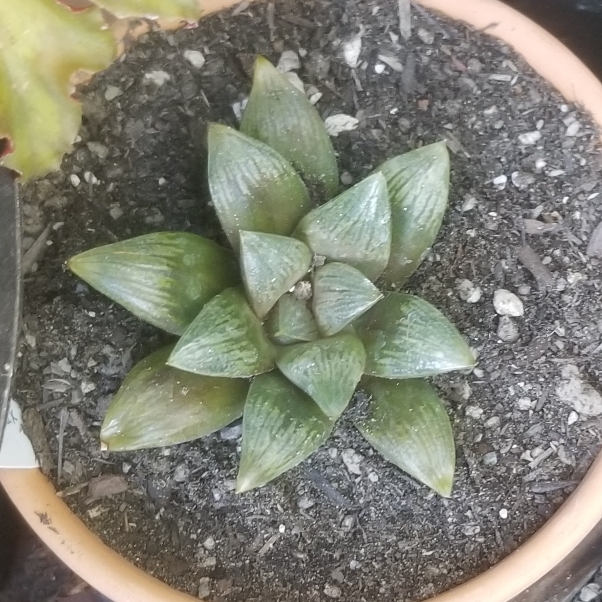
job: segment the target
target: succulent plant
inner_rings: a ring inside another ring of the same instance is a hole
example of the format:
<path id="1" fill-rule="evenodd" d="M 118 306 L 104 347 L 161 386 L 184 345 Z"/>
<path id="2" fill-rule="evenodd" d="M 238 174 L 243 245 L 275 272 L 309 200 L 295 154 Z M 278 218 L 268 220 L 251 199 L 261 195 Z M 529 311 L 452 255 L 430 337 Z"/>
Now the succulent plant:
<path id="1" fill-rule="evenodd" d="M 157 351 L 132 369 L 108 409 L 99 435 L 107 450 L 120 451 L 176 444 L 206 435 L 243 416 L 242 451 L 237 483 L 239 493 L 265 484 L 310 456 L 328 437 L 359 386 L 371 398 L 367 413 L 356 425 L 360 433 L 387 459 L 445 497 L 451 493 L 455 461 L 454 441 L 448 415 L 433 389 L 421 378 L 474 366 L 474 356 L 454 326 L 432 305 L 413 295 L 397 292 L 424 257 L 436 237 L 448 201 L 449 159 L 444 143 L 435 143 L 387 160 L 364 180 L 339 194 L 336 156 L 321 119 L 306 97 L 264 58 L 257 58 L 252 91 L 241 122 L 241 132 L 217 123 L 208 127 L 208 181 L 213 204 L 233 251 L 191 233 L 155 233 L 83 252 L 69 260 L 69 268 L 95 288 L 150 323 L 180 337 L 174 346 Z M 327 202 L 313 208 L 311 191 Z"/>

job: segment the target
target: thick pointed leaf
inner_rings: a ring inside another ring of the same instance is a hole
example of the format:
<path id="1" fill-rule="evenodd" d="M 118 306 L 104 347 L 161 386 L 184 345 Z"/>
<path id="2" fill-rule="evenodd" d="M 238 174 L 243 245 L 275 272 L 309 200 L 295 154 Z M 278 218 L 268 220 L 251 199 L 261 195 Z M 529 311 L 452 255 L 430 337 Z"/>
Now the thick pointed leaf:
<path id="1" fill-rule="evenodd" d="M 242 292 L 236 288 L 231 288 L 218 295 L 208 302 L 177 343 L 168 361 L 171 366 L 201 375 L 231 377 L 248 377 L 271 370 L 274 366 L 272 345 L 263 330 L 260 322 L 246 301 Z"/>
<path id="2" fill-rule="evenodd" d="M 335 336 L 311 342 L 294 345 L 282 349 L 277 364 L 282 373 L 291 381 L 311 397 L 326 415 L 333 419 L 338 418 L 347 406 L 364 371 L 366 356 L 360 340 L 353 334 L 343 333 Z"/>
<path id="3" fill-rule="evenodd" d="M 303 93 L 261 55 L 256 61 L 252 90 L 241 121 L 242 132 L 267 144 L 276 150 L 294 166 L 308 183 L 317 187 L 321 196 L 330 199 L 335 195 L 338 189 L 338 172 L 336 158 L 330 138 L 326 131 L 322 119 Z"/>
<path id="4" fill-rule="evenodd" d="M 0 163 L 21 173 L 24 178 L 39 176 L 59 167 L 62 155 L 70 149 L 81 124 L 81 106 L 70 97 L 73 90 L 70 79 L 77 70 L 95 72 L 108 67 L 116 55 L 116 44 L 110 31 L 103 28 L 104 22 L 100 10 L 95 8 L 75 13 L 53 0 L 29 0 L 25 1 L 1 0 L 0 5 L 0 139 L 7 137 L 10 141 L 10 153 L 0 158 Z"/>
<path id="5" fill-rule="evenodd" d="M 333 335 L 339 332 L 346 326 L 365 312 L 383 297 L 382 293 L 358 270 L 348 265 L 335 262 L 319 267 L 314 276 L 313 287 L 313 309 L 320 331 L 327 336 Z"/>
<path id="6" fill-rule="evenodd" d="M 280 345 L 287 345 L 300 342 L 308 341 L 312 341 L 318 338 L 318 327 L 315 319 L 304 300 L 296 298 L 293 294 L 287 293 L 281 297 L 268 317 L 266 328 L 269 334 L 276 343 Z"/>
<path id="7" fill-rule="evenodd" d="M 444 497 L 451 496 L 455 466 L 455 449 L 452 429 L 448 415 L 433 389 L 424 381 L 415 379 L 396 381 L 377 379 L 369 379 L 364 387 L 372 397 L 368 417 L 356 425 L 364 437 L 388 460 Z"/>
<path id="8" fill-rule="evenodd" d="M 239 281 L 238 268 L 234 254 L 211 241 L 189 233 L 173 232 L 161 232 L 147 235 L 89 250 L 70 259 L 67 265 L 73 272 L 92 286 L 142 319 L 173 334 L 182 334 L 201 310 L 205 303 L 221 292 Z"/>
<path id="9" fill-rule="evenodd" d="M 434 241 L 440 228 L 447 205 L 449 185 L 449 156 L 445 143 L 442 142 L 426 146 L 388 160 L 377 169 L 387 180 L 392 219 L 392 240 L 390 261 L 382 276 L 388 283 L 400 286 L 414 272 L 426 255 Z"/>
<path id="10" fill-rule="evenodd" d="M 376 279 L 388 263 L 391 243 L 391 216 L 385 179 L 381 174 L 373 174 L 331 201 L 313 210 L 302 219 L 295 232 L 295 236 L 302 240 L 317 254 L 322 255 L 333 261 L 338 261 L 350 264 L 372 280 Z"/>
<path id="11" fill-rule="evenodd" d="M 445 316 L 426 301 L 412 295 L 396 293 L 388 293 L 385 297 L 358 319 L 354 325 L 365 347 L 367 355 L 365 374 L 394 379 L 417 378 L 472 367 L 475 362 L 474 355 L 457 330 Z"/>
<path id="12" fill-rule="evenodd" d="M 242 452 L 236 488 L 238 492 L 244 492 L 264 485 L 281 474 L 297 465 L 314 452 L 328 437 L 332 430 L 333 424 L 313 401 L 278 372 L 274 371 L 257 377 L 251 385 L 244 410 Z"/>
<path id="13" fill-rule="evenodd" d="M 151 18 L 177 18 L 189 21 L 195 21 L 199 19 L 201 15 L 201 3 L 197 0 L 94 0 L 95 4 L 105 9 L 120 18 L 136 17 Z"/>
<path id="14" fill-rule="evenodd" d="M 118 392 L 113 399 L 105 417 L 101 430 L 101 440 L 111 452 L 172 445 L 201 437 L 222 428 L 242 415 L 248 388 L 248 381 L 240 379 L 228 379 L 194 375 L 165 365 L 172 348 L 171 346 L 154 353 L 135 366 L 127 376 Z"/>
<path id="15" fill-rule="evenodd" d="M 241 263 L 244 283 L 250 301 L 259 318 L 263 319 L 281 296 L 293 286 L 308 272 L 313 256 L 305 244 L 293 238 L 276 235 L 242 230 L 240 234 L 241 254 Z"/>
<path id="16" fill-rule="evenodd" d="M 239 250 L 239 230 L 245 230 L 290 235 L 300 219 L 310 208 L 310 198 L 304 183 L 288 161 L 266 144 L 244 135 L 229 127 L 213 123 L 209 128 L 208 139 L 208 178 L 211 195 L 218 216 L 226 234 L 235 250 Z"/>

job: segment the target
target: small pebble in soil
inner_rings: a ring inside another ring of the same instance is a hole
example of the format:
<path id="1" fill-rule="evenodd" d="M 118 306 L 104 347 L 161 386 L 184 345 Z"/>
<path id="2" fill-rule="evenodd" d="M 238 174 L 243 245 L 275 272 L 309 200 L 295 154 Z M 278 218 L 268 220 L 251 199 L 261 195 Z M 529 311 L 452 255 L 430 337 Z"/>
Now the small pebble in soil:
<path id="1" fill-rule="evenodd" d="M 457 290 L 460 298 L 468 303 L 477 303 L 481 299 L 482 295 L 482 289 L 474 284 L 473 282 L 467 279 L 457 280 Z"/>
<path id="2" fill-rule="evenodd" d="M 362 45 L 362 37 L 359 33 L 343 44 L 343 54 L 346 64 L 350 67 L 354 69 L 358 67 L 358 62 L 361 51 Z"/>
<path id="3" fill-rule="evenodd" d="M 483 415 L 483 409 L 479 408 L 475 406 L 467 406 L 465 412 L 467 417 L 471 418 L 475 420 L 479 420 Z"/>
<path id="4" fill-rule="evenodd" d="M 472 195 L 468 195 L 464 197 L 463 203 L 461 208 L 462 212 L 467 212 L 473 210 L 477 205 L 477 200 L 475 196 Z"/>
<path id="5" fill-rule="evenodd" d="M 582 602 L 594 602 L 599 600 L 599 596 L 602 591 L 601 586 L 595 583 L 592 583 L 587 585 L 582 588 L 579 594 L 579 600 Z"/>
<path id="6" fill-rule="evenodd" d="M 338 586 L 330 584 L 326 584 L 324 588 L 324 594 L 330 598 L 331 598 L 335 599 L 340 597 L 341 595 L 341 590 Z"/>
<path id="7" fill-rule="evenodd" d="M 183 54 L 184 58 L 194 67 L 197 69 L 201 69 L 204 65 L 206 61 L 205 57 L 200 51 L 192 50 L 186 50 Z"/>
<path id="8" fill-rule="evenodd" d="M 524 315 L 524 309 L 522 301 L 513 293 L 505 289 L 499 289 L 494 292 L 494 297 L 493 302 L 495 310 L 498 314 L 502 316 L 519 317 Z"/>
<path id="9" fill-rule="evenodd" d="M 202 599 L 209 597 L 211 593 L 211 579 L 208 577 L 204 577 L 199 580 L 198 597 Z"/>
<path id="10" fill-rule="evenodd" d="M 281 55 L 277 64 L 277 69 L 283 73 L 287 73 L 291 71 L 298 70 L 301 66 L 299 55 L 295 51 L 289 50 L 285 50 Z"/>
<path id="11" fill-rule="evenodd" d="M 344 114 L 337 114 L 327 117 L 324 123 L 327 133 L 334 137 L 338 136 L 339 134 L 357 129 L 359 122 L 357 118 Z"/>
<path id="12" fill-rule="evenodd" d="M 527 132 L 519 134 L 518 139 L 520 143 L 526 146 L 534 145 L 541 140 L 542 135 L 540 131 L 536 130 L 535 131 Z"/>
<path id="13" fill-rule="evenodd" d="M 507 184 L 508 178 L 506 175 L 502 174 L 502 175 L 495 177 L 492 182 L 493 182 L 494 187 L 499 191 L 500 191 L 504 190 Z"/>
<path id="14" fill-rule="evenodd" d="M 363 460 L 363 456 L 355 451 L 354 449 L 345 449 L 341 454 L 342 459 L 349 472 L 356 475 L 361 475 L 362 471 L 361 464 Z"/>
<path id="15" fill-rule="evenodd" d="M 497 333 L 498 338 L 502 341 L 507 342 L 514 342 L 518 340 L 519 336 L 519 331 L 517 326 L 513 320 L 508 316 L 502 315 L 499 320 L 498 324 Z"/>
<path id="16" fill-rule="evenodd" d="M 307 510 L 315 505 L 315 501 L 309 497 L 307 496 L 302 496 L 302 497 L 298 499 L 297 504 L 298 507 L 303 510 Z"/>
<path id="17" fill-rule="evenodd" d="M 498 462 L 497 452 L 489 452 L 485 454 L 484 455 L 482 461 L 485 466 L 493 466 L 497 464 Z"/>
<path id="18" fill-rule="evenodd" d="M 577 412 L 582 415 L 591 416 L 597 416 L 602 414 L 602 395 L 587 382 L 582 379 L 579 369 L 575 364 L 566 364 L 561 371 L 562 380 L 556 387 L 556 393 L 559 399 L 568 404 Z"/>

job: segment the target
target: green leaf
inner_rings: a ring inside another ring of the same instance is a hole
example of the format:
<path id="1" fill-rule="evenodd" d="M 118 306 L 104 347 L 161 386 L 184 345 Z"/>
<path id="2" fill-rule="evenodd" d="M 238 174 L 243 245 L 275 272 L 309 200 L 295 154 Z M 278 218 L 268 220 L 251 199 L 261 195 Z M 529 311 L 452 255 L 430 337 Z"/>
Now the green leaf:
<path id="1" fill-rule="evenodd" d="M 201 15 L 200 3 L 196 0 L 94 0 L 95 4 L 105 9 L 120 18 L 138 17 L 145 18 L 180 18 L 189 21 L 197 21 Z"/>
<path id="2" fill-rule="evenodd" d="M 269 146 L 223 125 L 210 124 L 208 136 L 208 178 L 211 195 L 218 216 L 226 234 L 235 250 L 239 250 L 239 230 L 245 230 L 290 235 L 298 222 L 311 208 L 309 195 L 303 182 L 288 161 Z"/>
<path id="3" fill-rule="evenodd" d="M 209 301 L 178 342 L 168 361 L 170 366 L 202 375 L 231 377 L 249 377 L 271 370 L 274 365 L 272 345 L 263 331 L 261 323 L 248 304 L 242 292 L 236 288 L 230 288 Z"/>
<path id="4" fill-rule="evenodd" d="M 383 298 L 382 293 L 360 272 L 354 268 L 345 264 L 334 262 L 319 268 L 315 273 L 313 283 L 313 309 L 320 331 L 327 336 L 336 334 L 355 319 L 364 313 L 378 301 Z"/>
<path id="5" fill-rule="evenodd" d="M 475 361 L 474 355 L 457 330 L 445 316 L 426 301 L 412 295 L 396 293 L 388 293 L 385 297 L 361 317 L 354 325 L 365 347 L 367 355 L 366 374 L 394 379 L 416 378 L 473 367 Z"/>
<path id="6" fill-rule="evenodd" d="M 242 450 L 241 459 L 236 488 L 237 492 L 244 492 L 264 485 L 286 471 L 297 465 L 319 448 L 332 432 L 333 422 L 327 418 L 313 401 L 276 371 L 256 377 L 252 383 L 244 410 Z"/>
<path id="7" fill-rule="evenodd" d="M 39 176 L 59 167 L 63 154 L 71 148 L 81 124 L 81 106 L 71 98 L 72 90 L 71 77 L 79 70 L 94 72 L 107 68 L 116 56 L 116 44 L 110 31 L 105 29 L 101 11 L 95 8 L 75 13 L 53 0 L 30 0 L 19 2 L 12 0 L 1 0 L 0 5 L 0 138 L 9 138 L 11 152 L 0 159 L 0 163 L 21 173 L 24 178 Z"/>
<path id="8" fill-rule="evenodd" d="M 337 419 L 347 406 L 363 373 L 366 359 L 365 351 L 359 339 L 353 334 L 344 333 L 335 336 L 311 342 L 290 346 L 282 349 L 277 364 L 282 373 L 291 381 L 311 397 L 326 415 L 333 419 Z"/>
<path id="9" fill-rule="evenodd" d="M 165 365 L 173 346 L 169 346 L 154 353 L 135 366 L 127 376 L 110 405 L 101 428 L 101 439 L 110 451 L 125 451 L 137 449 L 172 445 L 199 438 L 222 428 L 242 415 L 248 388 L 248 381 L 239 379 L 226 379 L 195 375 Z"/>
<path id="10" fill-rule="evenodd" d="M 263 319 L 281 296 L 299 281 L 309 270 L 313 255 L 306 245 L 295 239 L 283 236 L 240 230 L 241 260 L 243 279 L 248 296 L 255 311 L 259 318 Z"/>
<path id="11" fill-rule="evenodd" d="M 296 298 L 293 294 L 287 293 L 281 297 L 268 317 L 266 325 L 267 330 L 272 339 L 279 345 L 286 345 L 306 341 L 311 341 L 318 338 L 318 326 L 311 311 L 307 308 L 307 303 L 303 300 Z"/>
<path id="12" fill-rule="evenodd" d="M 67 265 L 73 272 L 92 286 L 142 319 L 173 334 L 182 334 L 201 310 L 205 303 L 221 292 L 239 281 L 238 269 L 234 254 L 211 241 L 190 233 L 174 232 L 163 232 L 150 234 L 89 250 L 70 259 Z"/>
<path id="13" fill-rule="evenodd" d="M 366 391 L 372 396 L 368 417 L 356 425 L 367 441 L 381 453 L 385 458 L 444 497 L 449 497 L 452 490 L 455 466 L 455 449 L 452 429 L 448 415 L 433 389 L 424 381 L 415 379 L 398 381 L 392 381 L 377 379 L 369 379 L 365 386 Z"/>
<path id="14" fill-rule="evenodd" d="M 391 207 L 392 239 L 390 259 L 382 277 L 390 284 L 401 286 L 416 269 L 425 257 L 438 234 L 447 205 L 449 185 L 449 155 L 444 141 L 426 146 L 388 160 L 376 170 L 386 177 Z"/>
<path id="15" fill-rule="evenodd" d="M 391 243 L 390 210 L 385 179 L 381 174 L 373 174 L 331 201 L 313 210 L 302 219 L 294 234 L 305 243 L 317 254 L 322 255 L 331 260 L 350 264 L 372 280 L 376 279 L 388 263 Z"/>
<path id="16" fill-rule="evenodd" d="M 330 138 L 318 113 L 305 96 L 264 57 L 259 56 L 256 61 L 252 90 L 241 121 L 242 132 L 267 144 L 276 150 L 294 166 L 308 183 L 318 187 L 319 195 L 330 200 L 338 191 L 338 171 L 335 153 Z"/>

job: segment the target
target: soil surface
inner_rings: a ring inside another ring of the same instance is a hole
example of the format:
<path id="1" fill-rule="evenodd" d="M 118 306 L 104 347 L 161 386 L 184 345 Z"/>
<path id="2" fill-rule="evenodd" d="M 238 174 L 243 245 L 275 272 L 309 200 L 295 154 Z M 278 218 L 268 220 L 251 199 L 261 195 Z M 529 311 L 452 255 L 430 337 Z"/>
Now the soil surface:
<path id="1" fill-rule="evenodd" d="M 45 470 L 55 479 L 60 494 L 93 531 L 137 565 L 183 591 L 215 600 L 419 600 L 466 580 L 505 556 L 542 524 L 574 488 L 600 447 L 602 400 L 596 389 L 601 378 L 600 248 L 589 240 L 602 215 L 599 205 L 600 153 L 593 122 L 547 87 L 515 54 L 487 35 L 414 9 L 413 33 L 407 42 L 400 36 L 396 1 L 287 1 L 245 7 L 204 20 L 198 29 L 150 34 L 131 46 L 125 57 L 81 91 L 85 120 L 75 149 L 59 172 L 22 188 L 26 249 L 41 240 L 29 258 L 16 399 L 22 404 Z M 297 72 L 310 94 L 323 93 L 316 106 L 324 117 L 341 112 L 358 118 L 358 127 L 334 138 L 344 184 L 357 182 L 387 157 L 445 138 L 452 153 L 452 182 L 449 209 L 437 243 L 407 288 L 438 306 L 459 328 L 479 355 L 478 367 L 470 374 L 451 374 L 435 380 L 453 420 L 458 454 L 456 483 L 451 499 L 441 499 L 383 460 L 343 417 L 328 443 L 310 459 L 261 490 L 237 496 L 233 490 L 239 455 L 240 429 L 237 425 L 195 442 L 163 449 L 113 455 L 99 451 L 98 430 L 108 404 L 131 365 L 170 339 L 105 299 L 65 270 L 65 259 L 85 249 L 153 231 L 186 229 L 224 242 L 206 192 L 203 131 L 208 120 L 237 125 L 233 106 L 248 95 L 253 57 L 260 52 L 276 63 L 285 49 L 299 53 L 301 65 Z M 525 316 L 500 319 L 493 306 L 494 291 L 507 288 L 522 300 Z M 359 34 L 362 42 L 358 66 L 353 70 L 344 59 L 345 43 Z M 202 52 L 207 62 L 198 69 L 185 56 L 190 49 Z"/>

